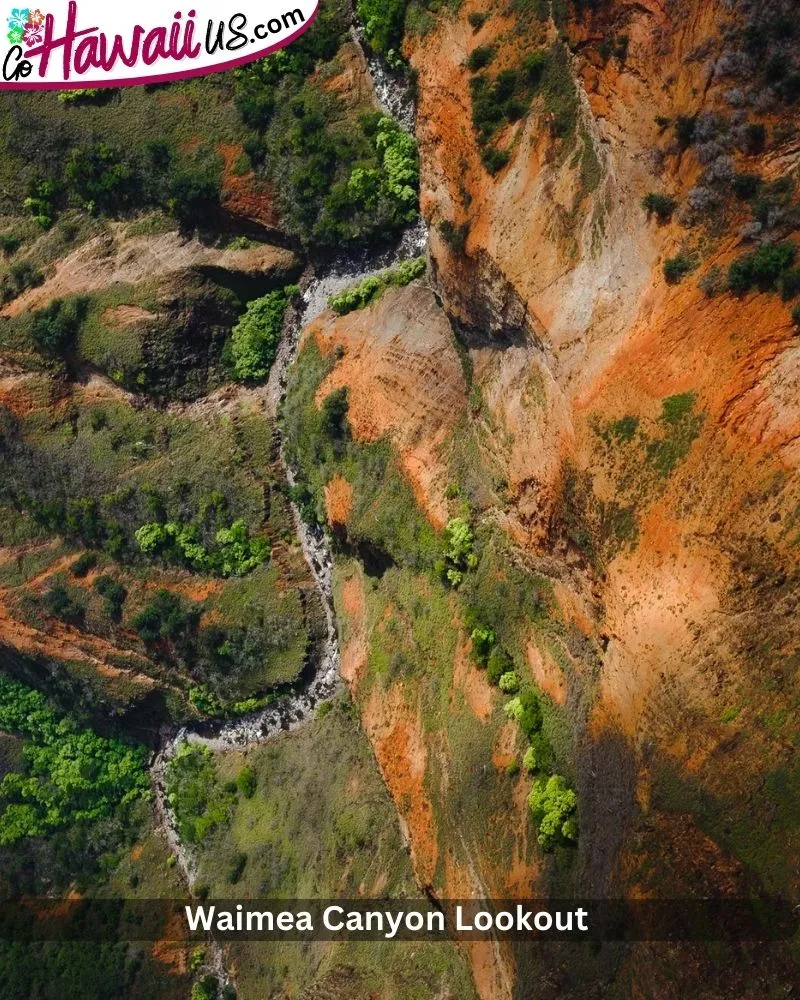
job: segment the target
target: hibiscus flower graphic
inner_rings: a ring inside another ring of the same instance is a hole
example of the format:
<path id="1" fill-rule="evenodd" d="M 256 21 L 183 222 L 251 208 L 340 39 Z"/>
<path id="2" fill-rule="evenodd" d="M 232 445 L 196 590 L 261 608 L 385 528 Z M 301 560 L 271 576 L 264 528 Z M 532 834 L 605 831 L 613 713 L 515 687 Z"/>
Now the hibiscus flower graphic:
<path id="1" fill-rule="evenodd" d="M 26 27 L 33 25 L 37 27 L 43 25 L 46 17 L 46 14 L 39 9 L 34 9 L 36 10 L 29 11 L 28 24 Z"/>
<path id="2" fill-rule="evenodd" d="M 8 41 L 13 44 L 18 44 L 22 42 L 23 38 L 23 29 L 20 27 L 14 26 L 10 28 L 7 34 Z"/>
<path id="3" fill-rule="evenodd" d="M 28 22 L 25 27 L 23 36 L 25 44 L 28 46 L 33 46 L 41 43 L 43 39 L 43 34 L 41 26 L 33 23 L 34 22 Z"/>
<path id="4" fill-rule="evenodd" d="M 28 8 L 21 9 L 13 8 L 10 15 L 7 19 L 9 30 L 9 35 L 13 31 L 23 32 L 30 18 L 30 12 Z"/>

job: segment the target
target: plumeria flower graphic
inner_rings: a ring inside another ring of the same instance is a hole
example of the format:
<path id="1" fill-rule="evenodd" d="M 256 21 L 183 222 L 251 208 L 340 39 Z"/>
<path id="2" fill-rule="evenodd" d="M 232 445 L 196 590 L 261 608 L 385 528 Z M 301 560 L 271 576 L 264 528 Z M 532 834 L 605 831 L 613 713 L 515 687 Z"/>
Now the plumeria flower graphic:
<path id="1" fill-rule="evenodd" d="M 43 34 L 41 26 L 28 21 L 25 27 L 23 38 L 26 45 L 31 46 L 36 45 L 41 43 L 43 39 Z"/>

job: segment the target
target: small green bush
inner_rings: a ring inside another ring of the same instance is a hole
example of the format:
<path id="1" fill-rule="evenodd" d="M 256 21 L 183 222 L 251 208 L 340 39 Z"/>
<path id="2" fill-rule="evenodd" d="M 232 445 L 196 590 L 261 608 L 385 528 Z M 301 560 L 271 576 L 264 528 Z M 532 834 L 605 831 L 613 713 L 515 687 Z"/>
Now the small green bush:
<path id="1" fill-rule="evenodd" d="M 377 275 L 371 275 L 340 293 L 329 298 L 329 306 L 339 315 L 344 315 L 352 311 L 363 308 L 375 301 L 390 287 L 403 287 L 424 274 L 427 268 L 427 261 L 424 255 L 404 262 Z"/>
<path id="2" fill-rule="evenodd" d="M 127 596 L 127 592 L 123 585 L 109 575 L 101 575 L 94 582 L 94 586 L 97 591 L 104 599 L 105 609 L 110 618 L 120 620 L 123 605 Z"/>
<path id="3" fill-rule="evenodd" d="M 495 646 L 496 638 L 494 630 L 490 627 L 485 625 L 477 625 L 472 631 L 470 636 L 472 647 L 472 655 L 476 662 L 482 666 L 486 666 L 490 655 Z"/>
<path id="4" fill-rule="evenodd" d="M 486 46 L 480 46 L 474 49 L 467 58 L 465 65 L 470 72 L 476 72 L 487 67 L 493 60 L 496 53 L 494 46 L 488 45 Z"/>
<path id="5" fill-rule="evenodd" d="M 745 148 L 748 153 L 755 154 L 763 151 L 766 143 L 766 131 L 765 126 L 761 123 L 752 123 L 746 126 L 745 135 Z"/>
<path id="6" fill-rule="evenodd" d="M 20 295 L 26 289 L 39 286 L 44 282 L 44 275 L 34 264 L 27 260 L 13 261 L 8 271 L 0 280 L 0 302 L 8 302 Z"/>
<path id="7" fill-rule="evenodd" d="M 230 345 L 230 354 L 233 377 L 243 381 L 266 379 L 273 362 L 281 336 L 285 312 L 289 299 L 298 293 L 297 286 L 288 286 L 282 290 L 273 291 L 248 303 L 246 311 L 232 331 Z"/>
<path id="8" fill-rule="evenodd" d="M 457 226 L 450 220 L 441 220 L 438 224 L 438 228 L 441 235 L 450 250 L 456 253 L 463 253 L 469 231 L 469 223 L 465 222 Z"/>
<path id="9" fill-rule="evenodd" d="M 445 581 L 455 588 L 459 586 L 463 579 L 464 573 L 476 567 L 479 559 L 474 551 L 474 536 L 470 525 L 462 518 L 454 518 L 449 521 L 445 528 L 444 535 L 444 559 L 443 574 Z"/>
<path id="10" fill-rule="evenodd" d="M 504 672 L 499 679 L 498 686 L 503 693 L 510 694 L 518 693 L 520 686 L 519 678 L 515 670 Z"/>
<path id="11" fill-rule="evenodd" d="M 578 834 L 576 818 L 577 797 L 574 791 L 567 786 L 564 778 L 558 775 L 552 775 L 548 780 L 536 779 L 528 798 L 528 805 L 534 820 L 538 827 L 538 840 L 544 851 L 550 851 L 560 843 L 576 841 Z"/>
<path id="12" fill-rule="evenodd" d="M 191 1000 L 217 1000 L 218 994 L 218 979 L 212 975 L 207 975 L 193 984 L 191 992 Z"/>
<path id="13" fill-rule="evenodd" d="M 71 590 L 59 583 L 52 586 L 44 595 L 44 604 L 49 614 L 64 621 L 76 625 L 81 625 L 85 615 L 85 607 L 80 603 L 79 594 L 73 589 Z"/>
<path id="14" fill-rule="evenodd" d="M 537 766 L 536 752 L 533 746 L 529 746 L 526 750 L 523 759 L 522 765 L 525 771 L 530 774 L 535 773 Z"/>
<path id="15" fill-rule="evenodd" d="M 489 14 L 485 12 L 471 12 L 468 16 L 468 22 L 476 33 L 486 22 L 489 18 Z"/>
<path id="16" fill-rule="evenodd" d="M 736 295 L 743 295 L 755 286 L 762 291 L 774 290 L 781 275 L 791 267 L 796 255 L 795 246 L 789 241 L 775 244 L 764 244 L 753 253 L 736 259 L 730 264 L 728 272 L 728 286 Z"/>
<path id="17" fill-rule="evenodd" d="M 89 301 L 85 296 L 67 300 L 55 299 L 46 307 L 33 313 L 31 324 L 31 335 L 39 347 L 50 353 L 62 353 L 71 349 L 87 314 Z"/>
<path id="18" fill-rule="evenodd" d="M 0 251 L 6 256 L 11 256 L 18 250 L 22 243 L 21 239 L 11 234 L 2 234 L 0 237 Z"/>
<path id="19" fill-rule="evenodd" d="M 70 572 L 77 577 L 85 577 L 91 569 L 97 565 L 98 559 L 97 553 L 90 551 L 86 551 L 75 560 L 70 567 Z"/>
<path id="20" fill-rule="evenodd" d="M 653 192 L 650 192 L 642 198 L 642 206 L 649 215 L 655 214 L 660 221 L 664 222 L 668 221 L 677 206 L 676 200 L 670 196 L 665 195 Z"/>
<path id="21" fill-rule="evenodd" d="M 750 173 L 737 173 L 734 177 L 732 184 L 733 191 L 738 198 L 742 200 L 750 200 L 757 194 L 763 182 L 760 174 Z"/>
<path id="22" fill-rule="evenodd" d="M 698 266 L 696 255 L 682 251 L 674 256 L 665 260 L 663 266 L 663 274 L 668 284 L 678 284 L 684 277 Z"/>
<path id="23" fill-rule="evenodd" d="M 789 301 L 796 297 L 800 292 L 800 269 L 793 268 L 782 273 L 779 279 L 779 287 L 782 299 L 785 301 Z"/>
<path id="24" fill-rule="evenodd" d="M 500 172 L 506 166 L 510 160 L 510 153 L 506 150 L 502 150 L 490 145 L 481 151 L 481 160 L 488 173 L 493 176 Z"/>
<path id="25" fill-rule="evenodd" d="M 494 685 L 498 685 L 502 677 L 506 674 L 513 671 L 514 662 L 511 656 L 502 646 L 496 645 L 490 652 L 487 663 L 487 678 L 490 683 Z"/>
<path id="26" fill-rule="evenodd" d="M 329 394 L 323 402 L 320 412 L 320 428 L 327 438 L 333 441 L 342 441 L 348 436 L 349 432 L 347 417 L 349 408 L 348 393 L 348 388 L 343 386 Z"/>

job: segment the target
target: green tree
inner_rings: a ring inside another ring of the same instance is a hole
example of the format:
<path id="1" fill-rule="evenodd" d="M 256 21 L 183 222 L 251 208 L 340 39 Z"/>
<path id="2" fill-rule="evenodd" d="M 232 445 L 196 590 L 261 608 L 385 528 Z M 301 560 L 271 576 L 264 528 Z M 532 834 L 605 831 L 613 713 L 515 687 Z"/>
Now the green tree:
<path id="1" fill-rule="evenodd" d="M 233 329 L 231 341 L 231 353 L 233 373 L 236 378 L 242 380 L 258 380 L 266 378 L 273 363 L 281 335 L 285 310 L 289 296 L 295 294 L 297 290 L 293 285 L 281 290 L 277 290 L 249 303 L 245 313 Z"/>
<path id="2" fill-rule="evenodd" d="M 553 775 L 546 780 L 536 778 L 528 798 L 528 805 L 534 820 L 538 827 L 538 841 L 545 851 L 550 851 L 558 844 L 565 841 L 574 842 L 578 834 L 576 817 L 577 797 L 574 791 L 567 786 L 564 778 L 558 775 Z"/>

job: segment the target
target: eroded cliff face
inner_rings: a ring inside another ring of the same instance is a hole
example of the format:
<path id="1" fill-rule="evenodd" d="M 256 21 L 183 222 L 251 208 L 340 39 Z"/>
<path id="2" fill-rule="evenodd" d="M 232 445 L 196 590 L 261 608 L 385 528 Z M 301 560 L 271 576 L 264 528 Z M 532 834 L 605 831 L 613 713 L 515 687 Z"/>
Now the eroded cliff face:
<path id="1" fill-rule="evenodd" d="M 727 292 L 723 280 L 731 261 L 767 242 L 790 237 L 793 223 L 755 229 L 750 205 L 730 192 L 734 175 L 758 174 L 767 186 L 797 171 L 796 106 L 787 100 L 738 102 L 729 70 L 738 32 L 754 12 L 752 4 L 644 2 L 571 6 L 560 25 L 495 10 L 478 26 L 479 4 L 468 3 L 407 45 L 418 79 L 423 211 L 431 224 L 431 284 L 440 304 L 422 290 L 394 291 L 360 314 L 323 316 L 310 333 L 333 362 L 318 401 L 338 386 L 350 386 L 352 434 L 367 441 L 386 433 L 396 445 L 421 507 L 436 526 L 458 511 L 442 487 L 455 481 L 467 490 L 479 523 L 501 529 L 518 564 L 551 580 L 560 635 L 526 627 L 518 637 L 531 677 L 567 721 L 580 799 L 581 836 L 572 884 L 584 893 L 666 895 L 702 891 L 797 891 L 796 741 L 798 444 L 800 428 L 796 387 L 800 355 L 790 309 L 775 291 Z M 343 570 L 338 604 L 345 624 L 344 668 L 410 839 L 419 877 L 436 892 L 547 893 L 560 878 L 532 845 L 522 782 L 507 779 L 502 769 L 518 748 L 504 731 L 499 698 L 469 658 L 468 630 L 453 610 L 451 648 L 436 654 L 449 670 L 447 709 L 431 710 L 430 686 L 414 678 L 374 684 L 376 638 L 402 613 L 395 586 L 353 567 Z M 535 95 L 527 113 L 502 126 L 494 141 L 510 158 L 493 176 L 483 166 L 473 124 L 468 56 L 481 46 L 493 46 L 491 73 L 519 65 L 525 53 L 561 45 L 574 84 L 574 131 L 560 136 L 547 100 Z M 453 775 L 468 766 L 454 736 L 460 711 L 471 717 L 472 746 L 489 740 L 485 795 L 505 798 L 503 822 L 513 841 L 500 852 L 459 802 Z M 532 992 L 520 956 L 501 952 L 472 957 L 481 996 L 549 996 L 572 982 L 564 961 L 553 981 Z M 696 949 L 681 958 L 653 948 L 618 959 L 616 976 L 651 996 L 668 968 L 687 985 L 710 972 Z M 685 141 L 672 132 L 684 117 L 699 128 L 721 119 L 723 135 Z M 676 199 L 662 219 L 643 211 L 642 197 L 655 190 Z M 692 262 L 682 282 L 665 278 L 664 261 L 683 254 Z M 735 974 L 729 982 L 753 997 L 766 984 Z M 346 526 L 351 497 L 331 519 Z M 703 190 L 718 208 L 703 218 Z M 765 124 L 766 144 L 748 126 Z M 791 976 L 777 958 L 773 976 Z"/>

